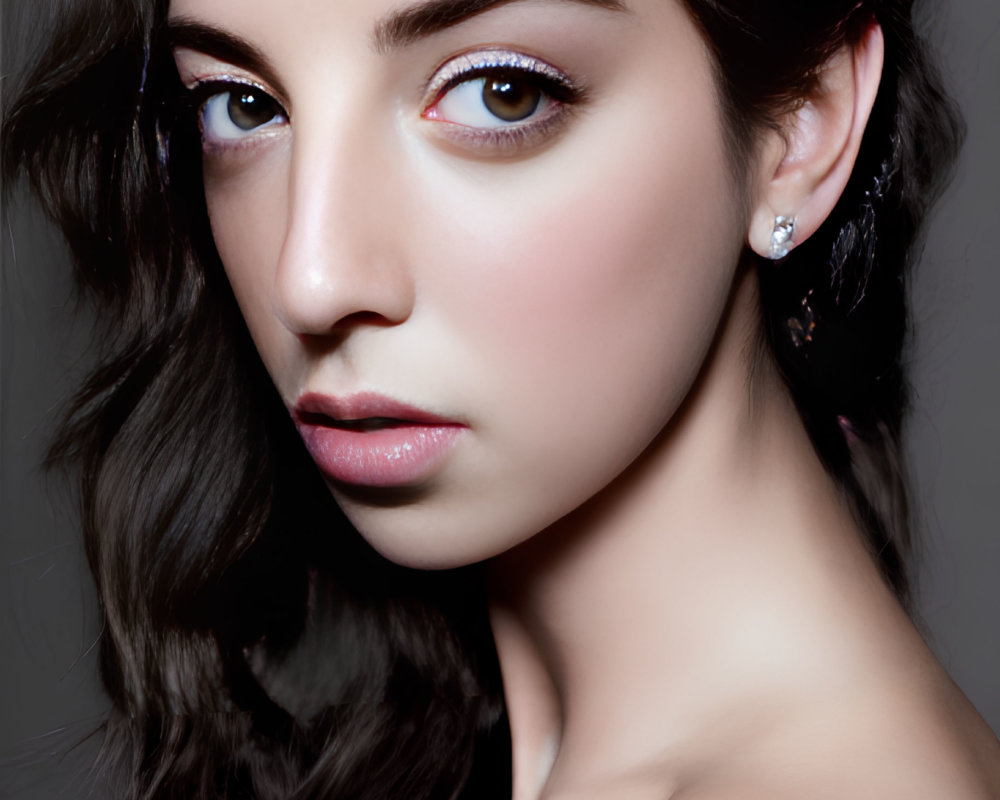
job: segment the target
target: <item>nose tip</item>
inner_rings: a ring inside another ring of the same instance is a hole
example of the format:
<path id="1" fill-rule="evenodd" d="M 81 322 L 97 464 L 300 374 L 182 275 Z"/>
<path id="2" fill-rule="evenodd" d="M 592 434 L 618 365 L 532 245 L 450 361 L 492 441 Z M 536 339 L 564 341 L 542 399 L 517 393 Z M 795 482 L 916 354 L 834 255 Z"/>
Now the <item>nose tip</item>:
<path id="1" fill-rule="evenodd" d="M 360 325 L 394 325 L 404 322 L 412 311 L 414 299 L 413 283 L 404 266 L 377 260 L 375 254 L 355 255 L 349 250 L 303 253 L 293 253 L 294 243 L 283 252 L 278 268 L 276 293 L 277 313 L 288 330 L 301 337 L 332 335 Z"/>
<path id="2" fill-rule="evenodd" d="M 385 197 L 378 196 L 378 183 L 370 173 L 367 180 L 351 180 L 343 169 L 303 172 L 291 202 L 290 213 L 276 271 L 275 311 L 288 330 L 301 337 L 321 336 L 340 333 L 359 325 L 396 325 L 408 319 L 414 304 L 414 282 L 405 253 L 405 243 L 400 232 L 384 222 L 393 218 Z"/>

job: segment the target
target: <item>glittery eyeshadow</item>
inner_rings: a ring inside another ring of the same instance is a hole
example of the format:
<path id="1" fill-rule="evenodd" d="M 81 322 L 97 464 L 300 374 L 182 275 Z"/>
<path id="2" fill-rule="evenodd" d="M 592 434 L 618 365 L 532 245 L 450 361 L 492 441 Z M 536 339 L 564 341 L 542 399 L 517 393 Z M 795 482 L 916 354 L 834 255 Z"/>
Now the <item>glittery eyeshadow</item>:
<path id="1" fill-rule="evenodd" d="M 455 57 L 442 66 L 431 78 L 426 92 L 427 102 L 432 102 L 452 83 L 470 73 L 488 69 L 511 69 L 541 76 L 572 91 L 576 88 L 568 77 L 558 69 L 539 59 L 515 52 L 500 50 L 486 50 L 473 52 Z"/>

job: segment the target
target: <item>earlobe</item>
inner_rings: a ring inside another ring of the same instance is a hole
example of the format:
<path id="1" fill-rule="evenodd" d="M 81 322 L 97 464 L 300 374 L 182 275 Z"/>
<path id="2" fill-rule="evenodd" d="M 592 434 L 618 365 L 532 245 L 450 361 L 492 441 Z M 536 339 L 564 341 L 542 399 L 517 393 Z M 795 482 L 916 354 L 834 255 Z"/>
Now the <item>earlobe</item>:
<path id="1" fill-rule="evenodd" d="M 791 117 L 789 125 L 762 148 L 760 163 L 762 176 L 748 231 L 748 245 L 759 255 L 774 260 L 782 259 L 797 245 L 809 238 L 829 216 L 844 190 L 852 172 L 880 83 L 884 53 L 884 42 L 880 26 L 874 21 L 857 44 L 835 55 L 824 68 L 816 95 L 806 99 Z"/>

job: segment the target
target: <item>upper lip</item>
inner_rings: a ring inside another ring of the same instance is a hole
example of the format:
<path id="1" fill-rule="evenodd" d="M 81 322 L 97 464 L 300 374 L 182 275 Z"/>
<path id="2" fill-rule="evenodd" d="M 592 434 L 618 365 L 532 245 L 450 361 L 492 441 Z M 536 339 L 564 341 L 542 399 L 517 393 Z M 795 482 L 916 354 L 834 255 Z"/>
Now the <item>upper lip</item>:
<path id="1" fill-rule="evenodd" d="M 385 396 L 370 392 L 364 392 L 342 397 L 331 396 L 309 391 L 298 398 L 293 409 L 293 417 L 297 423 L 307 425 L 345 423 L 374 419 L 425 425 L 456 425 L 460 423 Z"/>

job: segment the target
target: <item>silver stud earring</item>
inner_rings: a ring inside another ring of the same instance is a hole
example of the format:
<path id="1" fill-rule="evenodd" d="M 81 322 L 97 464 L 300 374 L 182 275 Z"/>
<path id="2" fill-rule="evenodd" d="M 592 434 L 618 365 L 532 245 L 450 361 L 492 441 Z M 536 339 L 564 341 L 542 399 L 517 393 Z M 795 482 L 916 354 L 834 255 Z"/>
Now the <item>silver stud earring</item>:
<path id="1" fill-rule="evenodd" d="M 770 259 L 775 261 L 785 258 L 794 246 L 793 236 L 795 232 L 796 222 L 794 217 L 777 216 L 775 221 L 770 244 Z"/>

